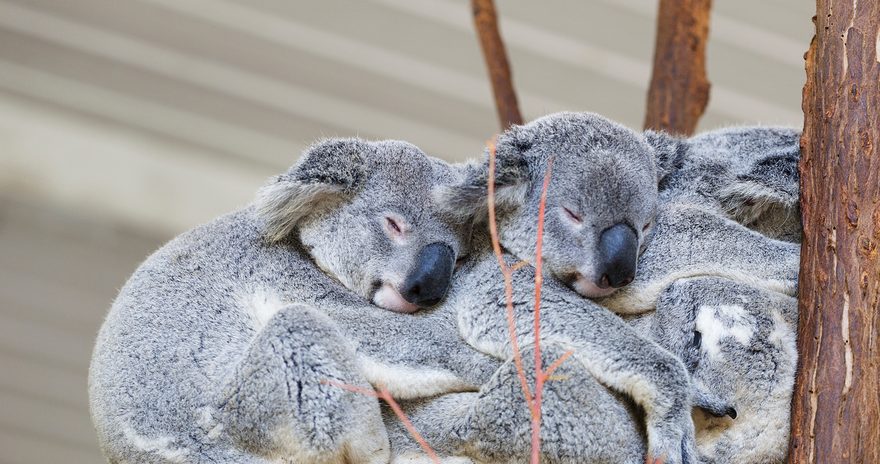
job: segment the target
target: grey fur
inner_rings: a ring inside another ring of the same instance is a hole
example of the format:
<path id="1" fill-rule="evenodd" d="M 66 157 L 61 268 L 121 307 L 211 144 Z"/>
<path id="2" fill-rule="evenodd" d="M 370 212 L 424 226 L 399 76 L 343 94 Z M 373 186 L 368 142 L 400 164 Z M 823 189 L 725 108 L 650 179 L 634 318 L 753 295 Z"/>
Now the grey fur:
<path id="1" fill-rule="evenodd" d="M 145 260 L 120 292 L 98 335 L 89 376 L 90 407 L 101 447 L 110 462 L 164 463 L 169 462 L 387 462 L 389 450 L 377 400 L 345 390 L 327 381 L 362 387 L 383 384 L 400 397 L 474 389 L 490 376 L 501 363 L 459 342 L 454 314 L 437 310 L 409 316 L 378 308 L 369 302 L 376 281 L 410 268 L 421 245 L 440 241 L 461 254 L 468 227 L 440 216 L 430 201 L 430 189 L 456 180 L 456 171 L 405 142 L 372 142 L 350 139 L 321 142 L 308 150 L 298 164 L 263 188 L 256 203 L 177 237 Z M 403 242 L 393 246 L 382 231 L 382 216 L 389 211 L 405 218 L 411 231 Z"/>
<path id="2" fill-rule="evenodd" d="M 797 315 L 795 293 L 799 247 L 750 231 L 736 220 L 775 238 L 796 238 L 797 223 L 788 217 L 797 201 L 797 179 L 791 168 L 797 162 L 796 131 L 755 128 L 723 130 L 684 140 L 657 133 L 645 134 L 660 168 L 661 209 L 640 260 L 640 270 L 634 283 L 604 301 L 627 313 L 644 313 L 628 320 L 637 333 L 671 351 L 688 366 L 694 382 L 694 400 L 701 406 L 723 415 L 735 407 L 738 419 L 716 418 L 695 409 L 699 458 L 707 462 L 730 463 L 780 462 L 784 459 L 788 428 L 788 412 L 795 365 L 794 330 Z M 598 359 L 614 359 L 621 364 L 644 362 L 621 358 L 631 347 L 618 347 L 617 356 L 595 352 L 578 359 L 587 363 L 566 363 L 560 373 L 565 380 L 550 383 L 544 402 L 543 454 L 547 462 L 643 462 L 641 412 L 633 409 L 631 396 L 609 393 L 617 388 L 588 365 Z M 513 368 L 509 362 L 477 393 L 464 393 L 408 405 L 417 426 L 443 454 L 483 462 L 526 462 L 529 449 L 528 416 Z M 557 311 L 579 306 L 593 315 L 590 302 L 564 299 L 556 283 L 545 281 L 544 317 L 561 317 Z M 418 454 L 395 419 L 386 417 L 396 457 Z M 529 278 L 517 276 L 517 303 L 528 307 Z M 557 356 L 563 349 L 551 341 L 558 335 L 551 330 L 546 336 L 547 351 Z M 763 203 L 772 205 L 758 214 L 741 214 L 745 209 Z M 496 284 L 496 321 L 500 325 L 502 294 Z M 501 281 L 498 271 L 488 267 L 474 273 L 485 272 L 490 280 Z M 695 344 L 695 331 L 703 330 L 708 347 Z M 616 334 L 605 333 L 600 340 L 613 346 Z M 561 325 L 569 335 L 577 322 Z M 525 339 L 531 339 L 527 329 L 520 330 Z M 773 216 L 782 211 L 783 221 Z M 763 227 L 768 223 L 784 227 Z"/>
<path id="3" fill-rule="evenodd" d="M 759 127 L 734 127 L 707 132 L 688 139 L 681 139 L 662 133 L 649 133 L 648 139 L 661 157 L 673 159 L 674 169 L 660 183 L 661 196 L 667 201 L 681 201 L 686 197 L 688 203 L 698 204 L 720 213 L 769 237 L 795 242 L 800 242 L 799 180 L 798 171 L 800 131 L 795 128 Z"/>
<path id="4" fill-rule="evenodd" d="M 597 296 L 594 289 L 586 289 L 575 282 L 579 275 L 589 283 L 597 279 L 597 246 L 601 232 L 618 223 L 630 225 L 641 242 L 656 210 L 658 176 L 670 168 L 667 158 L 661 158 L 640 134 L 593 113 L 556 113 L 536 120 L 524 126 L 515 126 L 498 138 L 496 154 L 498 175 L 496 185 L 501 208 L 498 224 L 505 248 L 519 258 L 533 261 L 537 224 L 536 219 L 544 175 L 552 158 L 552 178 L 548 192 L 544 231 L 544 264 L 549 274 L 570 285 L 585 296 Z M 439 197 L 446 200 L 451 211 L 472 215 L 480 220 L 485 220 L 487 165 L 486 161 L 472 165 L 463 184 L 444 188 Z M 576 224 L 570 219 L 566 209 L 581 217 L 582 223 Z"/>
<path id="5" fill-rule="evenodd" d="M 697 391 L 706 392 L 725 409 L 734 407 L 737 418 L 715 417 L 698 409 L 693 410 L 699 461 L 706 463 L 783 463 L 787 451 L 789 410 L 797 358 L 795 339 L 797 304 L 794 298 L 716 277 L 679 280 L 662 292 L 656 311 L 628 321 L 637 332 L 676 354 L 688 366 Z M 644 433 L 643 412 L 627 397 L 602 384 L 579 364 L 568 361 L 555 374 L 556 380 L 548 383 L 543 403 L 542 450 L 545 462 L 596 463 L 644 463 Z M 407 413 L 430 444 L 443 455 L 463 458 L 470 462 L 529 462 L 529 418 L 513 365 L 509 361 L 476 393 L 462 393 L 405 405 Z M 419 450 L 398 421 L 386 414 L 395 462 L 420 462 L 400 457 L 419 456 Z M 563 352 L 556 346 L 545 347 L 545 366 Z M 533 372 L 530 348 L 523 354 L 527 372 Z M 702 343 L 695 344 L 695 333 L 701 331 Z"/>
<path id="6" fill-rule="evenodd" d="M 650 222 L 657 196 L 658 176 L 652 149 L 641 135 L 591 113 L 559 113 L 510 130 L 497 139 L 498 177 L 502 211 L 499 220 L 502 244 L 509 253 L 505 257 L 510 263 L 533 260 L 537 210 L 546 164 L 553 158 L 553 178 L 548 196 L 544 254 L 549 275 L 565 278 L 570 272 L 589 272 L 599 231 L 624 220 L 640 231 Z M 574 352 L 571 371 L 582 378 L 591 377 L 631 398 L 646 411 L 647 453 L 673 463 L 687 462 L 695 455 L 690 407 L 690 386 L 685 366 L 667 351 L 638 335 L 617 316 L 579 296 L 561 280 L 545 279 L 543 290 L 542 342 L 551 353 Z M 480 229 L 475 240 L 474 253 L 459 270 L 445 306 L 454 307 L 462 337 L 474 347 L 503 361 L 513 356 L 504 313 L 503 283 L 485 231 Z M 495 417 L 471 410 L 465 423 L 474 428 L 465 435 L 463 449 L 473 449 L 479 459 L 520 461 L 525 455 L 522 446 L 508 446 L 499 438 L 517 436 L 523 425 L 514 411 L 483 400 L 475 402 L 499 414 Z M 443 187 L 435 196 L 448 204 L 448 210 L 475 217 L 478 224 L 484 224 L 487 173 L 485 163 L 468 165 L 463 182 Z M 643 462 L 646 451 L 641 440 L 627 440 L 632 446 L 607 447 L 596 442 L 578 442 L 545 449 L 547 459 L 554 462 L 608 461 L 613 462 Z M 532 339 L 532 292 L 535 269 L 528 265 L 514 274 L 515 323 L 522 344 Z M 507 364 L 479 394 L 491 399 L 519 387 Z M 564 207 L 585 211 L 583 224 L 577 227 L 564 221 Z M 637 436 L 629 420 L 606 425 L 621 437 Z M 585 404 L 594 404 L 594 389 L 574 392 L 560 390 L 564 397 L 577 398 Z M 487 433 L 500 439 L 486 442 Z"/>
<path id="7" fill-rule="evenodd" d="M 799 158 L 799 132 L 793 129 L 753 127 L 724 129 L 705 133 L 689 139 L 675 139 L 665 134 L 654 133 L 649 137 L 658 153 L 667 151 L 677 167 L 660 181 L 660 206 L 654 231 L 649 235 L 650 247 L 639 258 L 639 273 L 629 286 L 609 297 L 597 301 L 621 314 L 636 314 L 653 309 L 659 293 L 677 279 L 699 276 L 720 276 L 788 295 L 796 294 L 799 250 L 800 226 L 797 162 Z"/>

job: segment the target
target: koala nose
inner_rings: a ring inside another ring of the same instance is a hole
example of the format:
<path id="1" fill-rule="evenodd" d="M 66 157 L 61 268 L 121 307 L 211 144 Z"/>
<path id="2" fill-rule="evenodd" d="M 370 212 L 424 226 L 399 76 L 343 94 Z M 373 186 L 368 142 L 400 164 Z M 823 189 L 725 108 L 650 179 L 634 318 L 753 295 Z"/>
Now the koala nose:
<path id="1" fill-rule="evenodd" d="M 449 288 L 455 262 L 453 250 L 447 245 L 442 243 L 433 243 L 422 248 L 417 256 L 415 266 L 406 278 L 400 293 L 403 298 L 413 304 L 423 307 L 436 305 L 444 298 Z"/>
<path id="2" fill-rule="evenodd" d="M 634 279 L 637 262 L 639 245 L 637 235 L 632 227 L 624 223 L 619 223 L 601 232 L 598 244 L 598 265 L 596 274 L 598 278 L 597 285 L 601 288 L 619 288 L 628 284 Z"/>

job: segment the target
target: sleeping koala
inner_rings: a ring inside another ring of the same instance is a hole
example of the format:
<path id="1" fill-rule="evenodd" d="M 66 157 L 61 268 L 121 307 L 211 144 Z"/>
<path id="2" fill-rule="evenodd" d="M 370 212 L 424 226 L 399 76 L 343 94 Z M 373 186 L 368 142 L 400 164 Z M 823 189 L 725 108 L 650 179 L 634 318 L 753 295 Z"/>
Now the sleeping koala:
<path id="1" fill-rule="evenodd" d="M 688 376 L 682 362 L 652 342 L 641 337 L 615 315 L 583 298 L 582 294 L 606 294 L 632 280 L 642 235 L 652 216 L 656 198 L 657 177 L 653 150 L 639 134 L 592 113 L 558 113 L 510 130 L 497 139 L 498 176 L 496 180 L 501 240 L 508 262 L 533 261 L 537 211 L 548 160 L 553 159 L 552 179 L 548 195 L 543 254 L 548 275 L 543 287 L 542 344 L 560 354 L 571 348 L 581 370 L 634 400 L 646 413 L 647 447 L 635 446 L 620 450 L 620 461 L 644 461 L 646 455 L 672 463 L 689 462 L 694 454 Z M 460 266 L 445 305 L 455 309 L 462 338 L 477 349 L 507 362 L 513 355 L 506 322 L 503 282 L 485 230 L 488 171 L 486 163 L 467 165 L 462 182 L 439 187 L 436 196 L 448 211 L 474 219 L 479 225 L 474 240 L 474 253 Z M 532 298 L 534 268 L 527 266 L 514 273 L 515 326 L 523 344 L 533 339 Z M 516 449 L 489 445 L 475 452 L 486 459 L 516 459 Z M 565 450 L 547 455 L 550 461 L 565 460 Z"/>
<path id="2" fill-rule="evenodd" d="M 496 206 L 499 210 L 498 225 L 503 247 L 514 255 L 532 261 L 537 233 L 537 215 L 544 174 L 552 160 L 552 178 L 547 197 L 547 212 L 545 216 L 543 260 L 548 273 L 587 298 L 606 296 L 631 282 L 635 276 L 639 248 L 656 212 L 658 176 L 664 175 L 669 168 L 666 158 L 659 158 L 643 136 L 593 113 L 563 113 L 545 116 L 523 126 L 514 126 L 496 140 Z M 485 223 L 486 193 L 489 171 L 484 163 L 473 165 L 465 183 L 455 188 L 447 188 L 441 199 L 452 211 L 472 216 Z"/>
<path id="3" fill-rule="evenodd" d="M 700 460 L 707 463 L 763 464 L 784 462 L 787 453 L 791 397 L 797 361 L 796 341 L 797 299 L 723 278 L 700 277 L 676 281 L 660 295 L 656 311 L 630 321 L 637 330 L 679 356 L 688 367 L 697 391 L 712 396 L 711 401 L 733 408 L 723 414 L 711 413 L 704 409 L 694 409 L 694 415 Z"/>
<path id="4" fill-rule="evenodd" d="M 629 320 L 634 330 L 674 353 L 687 365 L 703 408 L 694 408 L 697 449 L 696 462 L 726 464 L 784 463 L 788 440 L 790 403 L 797 358 L 795 342 L 797 313 L 797 299 L 721 278 L 705 277 L 677 281 L 661 293 L 656 311 Z M 542 455 L 545 462 L 580 463 L 644 463 L 644 414 L 631 399 L 610 389 L 578 364 L 570 361 L 564 363 L 545 386 L 542 411 Z M 513 362 L 507 362 L 479 392 L 461 392 L 403 404 L 407 415 L 431 446 L 450 463 L 490 463 L 527 462 L 530 449 L 530 413 L 524 401 Z M 386 412 L 394 463 L 428 462 L 400 423 Z M 545 367 L 564 352 L 554 345 L 543 348 Z M 530 346 L 523 354 L 526 373 L 534 373 Z"/>
<path id="5" fill-rule="evenodd" d="M 678 138 L 664 133 L 646 132 L 647 138 L 657 152 L 670 159 L 675 168 L 659 182 L 661 198 L 666 202 L 673 201 L 693 203 L 722 214 L 768 237 L 799 243 L 802 230 L 800 220 L 798 163 L 800 155 L 800 131 L 792 128 L 768 127 L 751 127 L 734 127 L 706 132 L 690 138 Z"/>
<path id="6" fill-rule="evenodd" d="M 369 142 L 356 139 L 338 139 L 318 143 L 306 151 L 299 163 L 261 189 L 255 203 L 181 235 L 150 256 L 137 270 L 118 295 L 98 335 L 89 375 L 90 408 L 102 449 L 110 462 L 371 462 L 388 462 L 389 446 L 376 399 L 345 390 L 339 384 L 361 387 L 382 384 L 399 398 L 474 389 L 494 372 L 500 363 L 459 341 L 454 314 L 441 311 L 404 314 L 439 302 L 446 294 L 457 257 L 462 253 L 469 226 L 441 217 L 431 200 L 430 190 L 457 179 L 455 169 L 406 143 L 395 141 Z"/>
<path id="7" fill-rule="evenodd" d="M 780 130 L 781 140 L 759 141 L 773 130 L 757 129 L 752 146 L 764 151 L 744 151 L 750 158 L 727 161 L 735 168 L 699 172 L 708 155 L 687 160 L 681 142 L 661 134 L 646 134 L 660 165 L 661 209 L 647 241 L 635 282 L 604 301 L 640 302 L 636 312 L 655 311 L 629 321 L 639 334 L 672 351 L 690 367 L 695 381 L 693 401 L 700 421 L 697 433 L 700 458 L 721 462 L 772 462 L 785 454 L 788 408 L 796 356 L 793 343 L 796 302 L 791 296 L 797 279 L 798 251 L 795 245 L 767 238 L 726 217 L 724 206 L 738 201 L 745 205 L 763 202 L 768 211 L 782 211 L 792 203 L 772 204 L 775 199 L 788 199 L 797 186 L 785 181 L 797 139 Z M 611 372 L 601 372 L 603 367 L 567 363 L 557 376 L 568 380 L 549 383 L 544 399 L 543 455 L 549 462 L 643 462 L 644 448 L 642 413 L 634 410 L 630 398 L 612 391 L 626 391 L 607 378 L 629 360 L 604 354 L 616 364 Z M 485 462 L 524 462 L 529 450 L 528 413 L 519 390 L 513 365 L 507 362 L 478 393 L 462 393 L 409 404 L 407 412 L 443 454 Z M 569 229 L 551 228 L 551 217 L 573 219 L 564 194 L 554 198 L 553 182 L 548 197 L 546 247 L 575 249 L 586 242 Z M 740 344 L 721 343 L 717 328 L 725 315 L 697 316 L 700 307 L 740 308 L 754 324 L 744 328 L 736 324 L 728 330 Z M 521 164 L 512 164 L 501 149 L 509 132 L 499 140 L 499 171 L 502 205 L 508 206 L 535 192 L 505 192 Z M 419 460 L 396 420 L 388 418 L 395 455 L 400 463 Z M 709 320 L 717 330 L 709 338 L 708 358 L 695 365 L 694 333 Z M 545 289 L 543 318 L 557 315 L 558 306 L 579 305 L 593 313 L 590 302 L 570 302 Z M 502 243 L 510 250 L 521 244 L 527 236 L 500 216 Z M 760 284 L 783 293 L 754 288 L 729 279 L 699 277 L 714 275 Z M 515 281 L 517 292 L 530 288 L 530 275 Z M 524 128 L 516 128 L 521 148 L 530 149 Z M 711 172 L 727 176 L 714 181 L 714 189 L 703 188 Z M 593 165 L 588 146 L 581 151 L 581 163 Z M 735 196 L 726 194 L 747 183 L 755 184 Z M 500 280 L 497 270 L 483 268 L 489 279 Z M 597 236 L 591 222 L 586 227 L 575 231 Z M 518 304 L 529 305 L 529 297 L 518 293 Z M 566 173 L 590 171 L 568 166 Z M 786 151 L 782 164 L 771 159 Z M 504 239 L 512 236 L 520 241 L 511 246 Z M 750 440 L 758 434 L 764 434 L 754 445 Z M 565 153 L 552 145 L 548 152 Z M 590 194 L 570 189 L 582 198 Z M 606 332 L 602 341 L 617 336 Z M 614 170 L 606 174 L 614 184 Z M 533 197 L 532 222 L 537 208 Z M 567 279 L 577 289 L 577 279 Z M 718 135 L 694 138 L 703 141 Z M 544 339 L 558 339 L 555 332 Z M 676 143 L 656 144 L 660 139 Z M 457 299 L 455 288 L 449 302 Z M 541 172 L 532 176 L 535 185 Z M 575 343 L 562 343 L 579 350 Z M 560 245 L 560 239 L 575 243 Z M 479 187 L 469 193 L 476 197 Z M 557 135 L 566 129 L 553 129 Z"/>
<path id="8" fill-rule="evenodd" d="M 719 276 L 791 296 L 796 294 L 799 263 L 800 220 L 797 164 L 799 157 L 799 131 L 792 129 L 757 127 L 744 127 L 712 131 L 687 139 L 680 139 L 661 133 L 647 132 L 647 138 L 657 153 L 674 167 L 660 181 L 660 199 L 656 221 L 649 239 L 650 245 L 639 259 L 640 272 L 628 287 L 606 298 L 599 299 L 599 303 L 621 314 L 637 314 L 653 309 L 661 291 L 678 279 L 701 276 Z"/>

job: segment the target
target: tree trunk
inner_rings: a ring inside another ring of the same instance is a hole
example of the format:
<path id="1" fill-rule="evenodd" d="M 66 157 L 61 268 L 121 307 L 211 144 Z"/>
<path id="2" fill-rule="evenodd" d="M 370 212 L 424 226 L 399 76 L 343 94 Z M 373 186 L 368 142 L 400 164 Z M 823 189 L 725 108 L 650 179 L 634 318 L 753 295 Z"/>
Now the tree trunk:
<path id="1" fill-rule="evenodd" d="M 645 128 L 685 135 L 692 135 L 708 103 L 710 86 L 706 73 L 706 48 L 711 0 L 659 0 L 657 27 L 652 76 L 648 93 Z"/>
<path id="2" fill-rule="evenodd" d="M 798 347 L 800 362 L 793 398 L 790 463 L 880 463 L 880 277 L 880 50 L 880 2 L 873 0 L 817 0 L 816 34 L 806 55 L 806 84 L 803 91 L 804 130 L 801 142 L 801 200 L 804 229 L 799 286 L 799 308 Z"/>
<path id="3" fill-rule="evenodd" d="M 492 0 L 472 0 L 472 8 L 475 24 L 484 58 L 488 69 L 501 128 L 503 130 L 514 124 L 522 124 L 523 120 L 518 105 L 506 52 L 498 27 L 496 11 Z"/>

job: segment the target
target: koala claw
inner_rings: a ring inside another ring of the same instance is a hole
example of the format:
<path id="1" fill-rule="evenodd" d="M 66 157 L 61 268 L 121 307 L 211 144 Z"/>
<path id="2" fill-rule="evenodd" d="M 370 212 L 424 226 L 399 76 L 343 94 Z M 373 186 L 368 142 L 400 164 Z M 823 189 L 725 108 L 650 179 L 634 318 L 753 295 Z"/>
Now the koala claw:
<path id="1" fill-rule="evenodd" d="M 697 455 L 694 436 L 692 427 L 686 428 L 685 436 L 679 440 L 674 439 L 656 444 L 649 445 L 649 451 L 647 457 L 646 462 L 650 464 L 696 464 L 700 461 L 696 460 Z"/>

